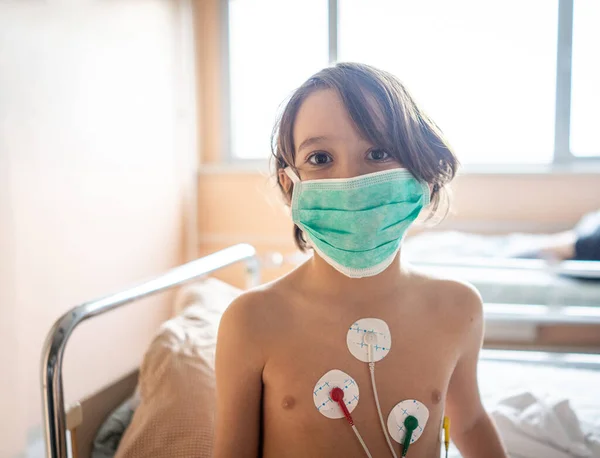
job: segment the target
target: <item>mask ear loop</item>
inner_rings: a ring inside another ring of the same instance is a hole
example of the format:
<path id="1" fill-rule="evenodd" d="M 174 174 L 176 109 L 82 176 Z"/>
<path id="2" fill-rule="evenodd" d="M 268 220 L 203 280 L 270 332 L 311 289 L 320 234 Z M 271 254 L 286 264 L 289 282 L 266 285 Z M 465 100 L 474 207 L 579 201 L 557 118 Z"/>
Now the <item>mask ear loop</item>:
<path id="1" fill-rule="evenodd" d="M 377 335 L 372 331 L 365 333 L 363 338 L 364 342 L 367 346 L 367 349 L 371 382 L 375 400 L 375 402 L 383 433 L 390 450 L 394 458 L 398 458 L 396 454 L 390 439 L 387 428 L 384 422 L 379 400 L 375 379 L 375 365 L 373 355 L 373 347 L 377 342 Z"/>
<path id="2" fill-rule="evenodd" d="M 291 180 L 293 184 L 298 184 L 296 183 L 300 182 L 300 178 L 298 176 L 294 171 L 291 166 L 288 166 L 283 169 L 283 170 L 286 174 Z"/>

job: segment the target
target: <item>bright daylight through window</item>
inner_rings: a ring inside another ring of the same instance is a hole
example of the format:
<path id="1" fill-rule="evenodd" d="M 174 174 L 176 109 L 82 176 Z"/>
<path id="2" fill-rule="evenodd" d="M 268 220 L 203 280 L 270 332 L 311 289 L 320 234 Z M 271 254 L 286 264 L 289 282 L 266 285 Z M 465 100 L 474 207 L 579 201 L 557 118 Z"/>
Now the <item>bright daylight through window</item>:
<path id="1" fill-rule="evenodd" d="M 483 2 L 479 0 L 301 0 L 228 0 L 229 58 L 229 92 L 228 155 L 235 159 L 265 159 L 270 153 L 270 134 L 278 111 L 288 95 L 309 76 L 331 62 L 333 49 L 339 61 L 357 61 L 371 64 L 394 73 L 403 81 L 419 103 L 444 132 L 464 164 L 545 164 L 575 160 L 579 157 L 600 156 L 600 146 L 594 126 L 600 104 L 600 66 L 595 47 L 600 41 L 600 3 L 596 0 L 576 0 L 566 8 L 557 0 L 506 0 L 502 2 Z M 330 24 L 337 24 L 337 33 L 330 33 Z M 572 67 L 564 65 L 572 59 Z"/>

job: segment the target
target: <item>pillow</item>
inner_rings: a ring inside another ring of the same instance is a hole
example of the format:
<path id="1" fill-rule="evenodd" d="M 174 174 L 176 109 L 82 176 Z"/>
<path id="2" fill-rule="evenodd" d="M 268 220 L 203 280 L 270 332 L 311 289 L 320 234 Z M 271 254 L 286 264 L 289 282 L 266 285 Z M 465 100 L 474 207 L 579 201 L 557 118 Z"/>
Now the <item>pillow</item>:
<path id="1" fill-rule="evenodd" d="M 164 323 L 146 353 L 140 368 L 139 384 L 140 402 L 118 448 L 116 458 L 167 457 L 171 458 L 212 457 L 215 401 L 214 359 L 218 326 L 224 310 L 242 291 L 215 279 L 208 279 L 200 283 L 191 285 L 182 289 L 176 298 L 175 307 L 180 313 L 174 318 Z"/>

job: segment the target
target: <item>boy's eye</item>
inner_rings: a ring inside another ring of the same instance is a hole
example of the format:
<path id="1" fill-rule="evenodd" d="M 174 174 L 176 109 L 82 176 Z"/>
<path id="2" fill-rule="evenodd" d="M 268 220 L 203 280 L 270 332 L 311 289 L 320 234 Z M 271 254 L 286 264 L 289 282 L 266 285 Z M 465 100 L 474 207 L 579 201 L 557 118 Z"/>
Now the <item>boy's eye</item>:
<path id="1" fill-rule="evenodd" d="M 315 153 L 314 153 L 310 156 L 309 157 L 307 161 L 312 164 L 315 165 L 323 165 L 328 163 L 332 160 L 330 156 L 326 153 L 322 152 L 317 152 Z"/>
<path id="2" fill-rule="evenodd" d="M 370 151 L 369 150 L 368 156 L 367 154 L 368 159 L 376 161 L 384 161 L 390 159 L 390 155 L 386 151 L 379 149 L 374 149 Z"/>

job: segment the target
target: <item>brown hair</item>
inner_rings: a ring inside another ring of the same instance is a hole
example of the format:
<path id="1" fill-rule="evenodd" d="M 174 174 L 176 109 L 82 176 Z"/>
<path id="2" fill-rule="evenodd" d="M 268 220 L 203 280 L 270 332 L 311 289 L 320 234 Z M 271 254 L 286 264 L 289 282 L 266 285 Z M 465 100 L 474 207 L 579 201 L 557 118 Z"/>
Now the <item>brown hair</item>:
<path id="1" fill-rule="evenodd" d="M 324 89 L 333 89 L 338 93 L 352 120 L 363 137 L 395 158 L 417 178 L 431 185 L 431 216 L 439 208 L 443 187 L 454 178 L 458 167 L 458 161 L 439 129 L 435 124 L 417 105 L 402 83 L 392 74 L 364 64 L 354 63 L 339 63 L 334 66 L 323 69 L 311 77 L 291 95 L 279 117 L 274 128 L 271 144 L 273 156 L 275 160 L 275 172 L 278 177 L 280 170 L 288 166 L 295 168 L 295 154 L 293 132 L 295 120 L 299 109 L 304 100 L 313 92 Z M 303 252 L 309 247 L 299 227 L 295 225 L 294 236 L 297 245 Z M 284 195 L 291 196 L 292 188 L 286 191 L 278 180 L 279 186 Z M 381 113 L 384 118 L 382 126 Z M 372 99 L 377 103 L 373 106 Z"/>

